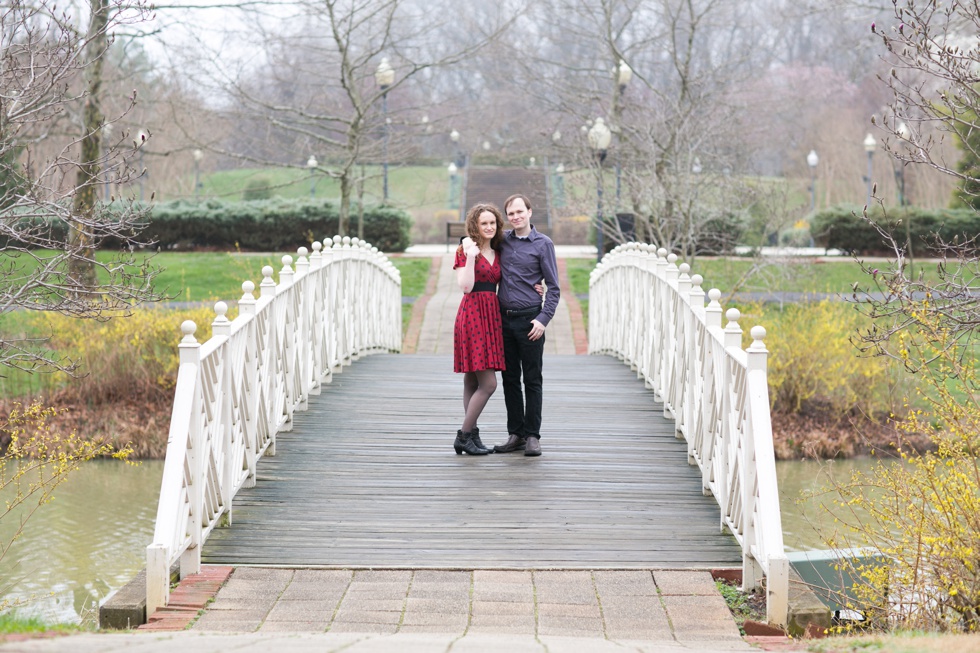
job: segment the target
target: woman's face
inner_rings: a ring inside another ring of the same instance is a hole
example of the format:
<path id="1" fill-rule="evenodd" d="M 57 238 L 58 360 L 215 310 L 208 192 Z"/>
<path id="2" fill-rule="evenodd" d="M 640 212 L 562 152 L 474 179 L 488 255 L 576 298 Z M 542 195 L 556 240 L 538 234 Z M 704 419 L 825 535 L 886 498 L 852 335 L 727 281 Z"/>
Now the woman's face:
<path id="1" fill-rule="evenodd" d="M 495 215 L 489 211 L 485 211 L 480 214 L 478 221 L 478 228 L 481 235 L 487 242 L 495 236 L 497 228 L 497 220 Z"/>

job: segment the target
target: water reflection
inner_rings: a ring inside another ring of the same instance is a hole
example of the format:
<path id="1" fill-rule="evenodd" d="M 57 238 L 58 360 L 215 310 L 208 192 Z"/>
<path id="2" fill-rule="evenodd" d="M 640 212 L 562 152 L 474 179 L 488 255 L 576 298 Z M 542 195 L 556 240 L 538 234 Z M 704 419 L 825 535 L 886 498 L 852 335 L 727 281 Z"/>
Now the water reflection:
<path id="1" fill-rule="evenodd" d="M 854 471 L 869 472 L 876 463 L 876 459 L 862 458 L 847 460 L 823 461 L 778 461 L 776 467 L 780 497 L 780 504 L 785 546 L 788 551 L 812 550 L 829 548 L 818 532 L 831 533 L 836 526 L 824 506 L 833 506 L 835 494 L 818 495 L 806 500 L 801 498 L 805 491 L 818 492 L 822 489 L 830 487 L 832 478 L 845 482 Z"/>
<path id="2" fill-rule="evenodd" d="M 96 622 L 98 606 L 109 594 L 129 581 L 145 564 L 145 548 L 151 539 L 163 467 L 162 461 L 144 461 L 138 466 L 112 461 L 93 461 L 83 466 L 55 491 L 55 500 L 40 508 L 26 524 L 23 535 L 0 563 L 0 590 L 7 597 L 36 599 L 18 610 L 25 614 L 36 615 L 48 622 Z M 15 529 L 17 514 L 0 521 L 0 537 L 7 541 Z"/>

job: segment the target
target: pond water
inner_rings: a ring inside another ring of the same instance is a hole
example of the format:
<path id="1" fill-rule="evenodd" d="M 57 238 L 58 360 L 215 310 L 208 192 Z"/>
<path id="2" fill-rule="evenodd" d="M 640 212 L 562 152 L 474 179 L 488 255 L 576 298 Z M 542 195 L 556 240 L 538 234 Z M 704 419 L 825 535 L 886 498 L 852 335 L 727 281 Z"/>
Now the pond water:
<path id="1" fill-rule="evenodd" d="M 34 598 L 18 610 L 20 614 L 37 616 L 49 623 L 96 623 L 98 606 L 108 595 L 128 582 L 145 564 L 145 547 L 151 542 L 163 468 L 163 461 L 144 461 L 136 465 L 109 460 L 86 463 L 55 491 L 55 499 L 42 507 L 26 522 L 23 535 L 0 561 L 0 596 L 18 599 Z M 22 514 L 12 514 L 0 521 L 0 541 L 8 543 Z"/>
<path id="2" fill-rule="evenodd" d="M 39 616 L 49 623 L 96 622 L 98 605 L 145 566 L 145 548 L 151 539 L 163 467 L 162 461 L 144 461 L 137 466 L 113 461 L 94 461 L 84 466 L 56 491 L 56 499 L 36 513 L 26 524 L 24 536 L 0 562 L 0 596 L 34 599 L 20 612 Z M 802 491 L 818 489 L 827 484 L 828 473 L 842 479 L 854 469 L 867 469 L 874 463 L 868 459 L 830 462 L 777 462 L 785 543 L 789 551 L 826 548 L 814 529 L 813 523 L 829 523 L 820 507 L 820 499 L 798 502 Z M 14 526 L 14 520 L 0 520 L 0 536 L 7 542 Z"/>
<path id="3" fill-rule="evenodd" d="M 834 507 L 834 493 L 820 494 L 821 490 L 831 487 L 831 480 L 846 481 L 854 471 L 869 472 L 876 461 L 869 458 L 858 459 L 827 461 L 778 461 L 776 467 L 780 497 L 780 504 L 785 547 L 789 551 L 799 551 L 829 548 L 817 529 L 825 533 L 831 533 L 834 527 L 833 519 L 824 506 Z M 803 498 L 804 492 L 812 492 L 815 496 Z"/>

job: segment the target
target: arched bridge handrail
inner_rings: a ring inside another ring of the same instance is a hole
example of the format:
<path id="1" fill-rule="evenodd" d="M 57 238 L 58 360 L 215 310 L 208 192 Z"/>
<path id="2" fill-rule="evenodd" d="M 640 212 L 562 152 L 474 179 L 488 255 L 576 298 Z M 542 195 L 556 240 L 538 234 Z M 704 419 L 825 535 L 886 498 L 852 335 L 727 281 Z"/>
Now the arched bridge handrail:
<path id="1" fill-rule="evenodd" d="M 169 602 L 170 567 L 179 561 L 181 577 L 200 571 L 202 545 L 218 523 L 231 523 L 233 498 L 240 488 L 255 486 L 256 466 L 263 455 L 275 455 L 277 432 L 290 429 L 294 410 L 305 410 L 309 394 L 317 394 L 333 374 L 363 355 L 401 350 L 401 275 L 384 254 L 357 238 L 337 237 L 312 244 L 313 254 L 300 247 L 294 270 L 292 256 L 283 256 L 278 285 L 272 280 L 273 267 L 265 266 L 258 299 L 252 281 L 243 282 L 238 317 L 228 321 L 226 303 L 216 303 L 212 338 L 201 345 L 193 336 L 197 326 L 189 320 L 181 325 L 184 336 L 179 348 L 180 361 L 153 541 L 147 548 L 147 616 Z"/>
<path id="2" fill-rule="evenodd" d="M 727 323 L 723 328 L 719 289 L 710 290 L 706 307 L 701 275 L 689 276 L 688 264 L 676 265 L 677 256 L 649 244 L 629 243 L 617 247 L 602 259 L 590 276 L 589 353 L 614 355 L 630 365 L 664 403 L 665 417 L 675 420 L 677 437 L 686 439 L 689 462 L 701 468 L 703 493 L 714 496 L 720 507 L 721 525 L 733 534 L 743 550 L 743 588 L 755 588 L 766 577 L 768 621 L 780 625 L 786 625 L 788 601 L 788 562 L 784 549 L 772 437 L 764 328 L 758 325 L 751 330 L 752 344 L 745 350 L 741 349 L 742 331 L 737 308 L 726 311 Z"/>

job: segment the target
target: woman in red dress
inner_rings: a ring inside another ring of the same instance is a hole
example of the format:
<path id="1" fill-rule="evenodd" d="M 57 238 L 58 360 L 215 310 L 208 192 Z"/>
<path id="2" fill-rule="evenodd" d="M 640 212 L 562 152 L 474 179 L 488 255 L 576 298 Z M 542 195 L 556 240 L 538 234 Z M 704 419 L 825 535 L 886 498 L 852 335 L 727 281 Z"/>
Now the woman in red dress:
<path id="1" fill-rule="evenodd" d="M 468 211 L 466 218 L 466 230 L 468 235 L 457 250 L 454 266 L 457 274 L 457 281 L 464 294 L 457 313 L 454 331 L 454 372 L 464 373 L 463 400 L 465 414 L 461 429 L 457 433 L 454 448 L 457 454 L 484 455 L 493 452 L 480 441 L 477 420 L 497 386 L 496 371 L 505 369 L 502 329 L 496 289 L 501 276 L 498 248 L 503 235 L 503 218 L 499 209 L 491 204 L 477 204 Z"/>

